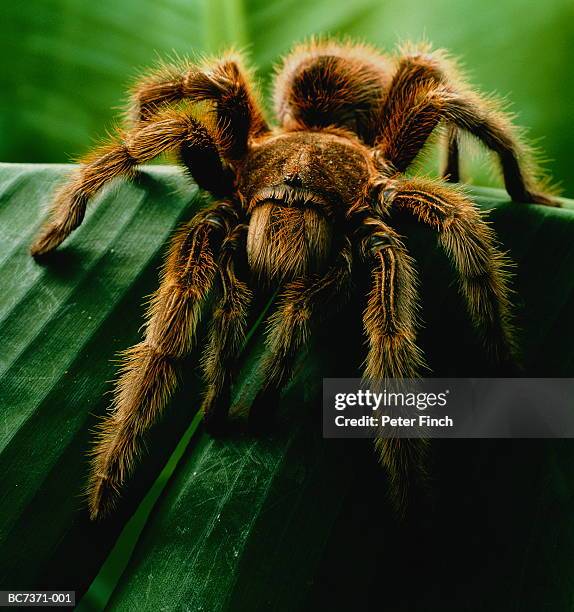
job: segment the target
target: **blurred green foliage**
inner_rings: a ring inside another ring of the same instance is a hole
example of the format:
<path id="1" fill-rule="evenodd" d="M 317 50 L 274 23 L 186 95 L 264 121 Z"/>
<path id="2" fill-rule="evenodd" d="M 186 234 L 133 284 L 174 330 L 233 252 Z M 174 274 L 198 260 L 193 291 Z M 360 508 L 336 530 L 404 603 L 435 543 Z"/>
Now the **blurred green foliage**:
<path id="1" fill-rule="evenodd" d="M 85 152 L 111 125 L 125 99 L 125 89 L 138 73 L 161 57 L 198 52 L 215 53 L 232 44 L 248 50 L 266 88 L 274 61 L 295 42 L 314 34 L 348 35 L 391 49 L 398 40 L 427 38 L 436 46 L 446 47 L 463 60 L 474 81 L 483 91 L 493 91 L 511 100 L 519 124 L 529 127 L 529 136 L 545 152 L 549 169 L 568 194 L 574 193 L 574 176 L 569 173 L 570 141 L 574 127 L 574 85 L 569 64 L 574 53 L 574 3 L 570 0 L 549 0 L 539 3 L 516 0 L 432 0 L 314 0 L 308 3 L 297 0 L 105 0 L 90 3 L 77 0 L 30 0 L 25 3 L 3 1 L 0 43 L 4 69 L 0 75 L 0 161 L 66 161 Z M 475 161 L 471 172 L 477 183 L 488 179 Z"/>

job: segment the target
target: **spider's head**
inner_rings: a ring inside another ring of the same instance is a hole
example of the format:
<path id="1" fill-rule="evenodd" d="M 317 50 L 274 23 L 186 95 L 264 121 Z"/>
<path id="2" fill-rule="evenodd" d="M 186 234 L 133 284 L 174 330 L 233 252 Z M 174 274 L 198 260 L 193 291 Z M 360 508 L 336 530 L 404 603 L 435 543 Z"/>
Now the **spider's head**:
<path id="1" fill-rule="evenodd" d="M 300 276 L 324 270 L 333 252 L 333 242 L 337 235 L 333 228 L 337 221 L 343 218 L 348 209 L 364 199 L 374 171 L 369 149 L 344 132 L 337 130 L 303 131 L 274 134 L 255 144 L 251 149 L 239 172 L 238 189 L 251 216 L 249 227 L 247 250 L 251 268 L 263 278 Z"/>
<path id="2" fill-rule="evenodd" d="M 240 172 L 239 189 L 249 209 L 253 210 L 261 202 L 275 201 L 284 206 L 312 207 L 319 210 L 325 217 L 335 219 L 365 195 L 373 170 L 370 151 L 353 136 L 341 130 L 318 130 L 289 132 L 271 135 L 252 147 Z"/>

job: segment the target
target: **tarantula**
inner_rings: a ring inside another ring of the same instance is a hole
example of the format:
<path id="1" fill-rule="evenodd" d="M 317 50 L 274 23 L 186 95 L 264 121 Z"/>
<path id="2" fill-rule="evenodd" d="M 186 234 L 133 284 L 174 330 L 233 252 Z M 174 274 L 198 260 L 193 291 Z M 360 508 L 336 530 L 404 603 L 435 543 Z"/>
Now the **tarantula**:
<path id="1" fill-rule="evenodd" d="M 265 382 L 251 411 L 263 414 L 274 392 L 288 381 L 297 350 L 306 341 L 315 314 L 347 296 L 354 265 L 366 266 L 372 282 L 363 319 L 368 348 L 363 376 L 369 380 L 419 376 L 426 364 L 416 342 L 418 301 L 415 269 L 400 237 L 389 223 L 391 210 L 400 209 L 438 232 L 438 239 L 460 277 L 460 288 L 471 318 L 495 360 L 511 360 L 513 351 L 505 258 L 497 248 L 493 231 L 461 189 L 447 183 L 459 181 L 459 132 L 470 133 L 498 155 L 507 191 L 514 201 L 556 204 L 544 191 L 528 149 L 521 142 L 505 113 L 468 87 L 451 59 L 424 46 L 403 48 L 393 57 L 364 45 L 313 40 L 294 49 L 276 71 L 273 100 L 277 126 L 267 124 L 240 56 L 234 53 L 201 65 L 166 66 L 137 83 L 131 99 L 132 126 L 92 152 L 54 198 L 51 217 L 31 247 L 35 258 L 51 252 L 81 223 L 89 200 L 114 177 L 132 175 L 137 166 L 173 149 L 198 186 L 216 197 L 173 237 L 160 285 L 150 302 L 143 341 L 126 351 L 110 414 L 102 423 L 93 454 L 89 493 L 91 518 L 101 517 L 112 509 L 142 447 L 144 434 L 160 415 L 176 385 L 175 361 L 191 350 L 203 306 L 213 284 L 220 284 L 222 298 L 214 306 L 203 366 L 207 392 L 202 407 L 207 428 L 217 431 L 227 419 L 233 366 L 245 336 L 247 316 L 255 287 L 272 282 L 280 287 L 277 309 L 269 321 L 266 353 L 261 364 Z M 404 174 L 437 127 L 446 126 L 448 153 L 442 180 L 408 177 Z M 409 477 L 409 465 L 421 457 L 423 441 L 378 440 L 381 459 L 389 471 L 392 486 Z M 246 255 L 249 278 L 240 272 Z"/>

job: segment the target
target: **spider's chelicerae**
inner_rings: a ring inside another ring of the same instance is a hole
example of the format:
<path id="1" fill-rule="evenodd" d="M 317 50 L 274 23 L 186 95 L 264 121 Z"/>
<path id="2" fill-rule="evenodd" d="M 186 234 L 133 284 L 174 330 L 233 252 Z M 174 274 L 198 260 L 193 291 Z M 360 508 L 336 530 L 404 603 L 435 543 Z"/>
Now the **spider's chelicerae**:
<path id="1" fill-rule="evenodd" d="M 54 250 L 82 221 L 88 201 L 107 183 L 118 176 L 131 176 L 137 166 L 173 149 L 199 186 L 217 200 L 199 213 L 174 237 L 159 287 L 150 304 L 143 341 L 128 350 L 115 391 L 112 412 L 103 422 L 93 455 L 89 499 L 92 518 L 110 512 L 141 448 L 143 435 L 160 415 L 177 382 L 174 361 L 188 353 L 193 343 L 202 307 L 214 283 L 221 285 L 221 298 L 215 305 L 203 364 L 207 391 L 203 407 L 206 425 L 216 430 L 227 418 L 232 368 L 245 335 L 248 310 L 256 286 L 276 282 L 281 287 L 277 310 L 269 322 L 267 351 L 261 365 L 265 384 L 252 409 L 265 408 L 266 398 L 288 380 L 296 351 L 307 338 L 315 314 L 345 297 L 354 266 L 367 266 L 372 280 L 363 322 L 368 344 L 364 378 L 418 377 L 425 361 L 416 343 L 417 290 L 413 262 L 389 221 L 391 209 L 400 209 L 434 230 L 460 277 L 460 288 L 472 319 L 495 360 L 509 360 L 512 355 L 505 259 L 496 246 L 493 232 L 468 197 L 451 183 L 459 179 L 459 133 L 470 133 L 498 155 L 508 193 L 514 201 L 557 204 L 545 194 L 530 155 L 505 114 L 466 85 L 451 59 L 423 47 L 404 48 L 395 56 L 386 56 L 367 46 L 316 40 L 298 47 L 282 61 L 275 78 L 273 100 L 277 126 L 268 125 L 239 56 L 235 53 L 204 65 L 167 66 L 143 79 L 132 93 L 132 126 L 92 153 L 54 199 L 51 217 L 31 248 L 35 257 Z M 408 177 L 404 174 L 436 128 L 446 127 L 448 152 L 443 181 Z M 423 449 L 422 441 L 378 440 L 381 457 L 396 488 Z M 250 275 L 242 278 L 240 262 L 246 256 Z"/>

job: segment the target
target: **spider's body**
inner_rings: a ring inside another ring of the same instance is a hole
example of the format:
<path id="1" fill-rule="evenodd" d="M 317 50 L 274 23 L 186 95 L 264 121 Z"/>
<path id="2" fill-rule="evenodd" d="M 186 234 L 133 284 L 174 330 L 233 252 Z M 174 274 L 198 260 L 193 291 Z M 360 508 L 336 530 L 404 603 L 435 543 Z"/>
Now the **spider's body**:
<path id="1" fill-rule="evenodd" d="M 265 137 L 253 145 L 240 172 L 241 179 L 238 188 L 239 196 L 250 216 L 247 243 L 247 254 L 252 271 L 262 279 L 290 279 L 324 271 L 333 254 L 333 234 L 335 229 L 343 226 L 348 211 L 363 200 L 371 180 L 376 174 L 370 150 L 359 142 L 357 138 L 342 131 L 315 131 L 289 132 Z"/>
<path id="2" fill-rule="evenodd" d="M 200 212 L 174 237 L 159 288 L 150 304 L 144 339 L 125 354 L 124 365 L 116 386 L 112 413 L 104 420 L 94 453 L 90 486 L 90 510 L 93 518 L 111 510 L 140 450 L 144 434 L 161 413 L 176 385 L 175 361 L 190 351 L 204 303 L 214 284 L 222 291 L 215 305 L 203 365 L 207 389 L 203 408 L 207 425 L 214 429 L 226 421 L 233 367 L 244 338 L 251 299 L 258 286 L 272 282 L 281 286 L 276 310 L 269 321 L 268 350 L 261 365 L 265 385 L 252 408 L 254 416 L 270 409 L 270 397 L 288 380 L 296 350 L 307 340 L 315 316 L 348 296 L 352 271 L 360 265 L 369 271 L 371 282 L 363 322 L 368 344 L 364 375 L 368 379 L 419 376 L 425 363 L 416 341 L 418 300 L 414 264 L 392 224 L 391 212 L 397 208 L 437 231 L 440 244 L 452 261 L 469 314 L 495 361 L 509 361 L 513 353 L 504 257 L 497 249 L 493 232 L 464 193 L 446 181 L 458 181 L 459 131 L 469 132 L 499 156 L 507 190 L 514 200 L 554 204 L 543 192 L 530 157 L 505 114 L 468 87 L 443 53 L 411 48 L 393 58 L 364 46 L 315 41 L 295 49 L 282 63 L 275 80 L 274 101 L 277 126 L 268 126 L 238 56 L 230 56 L 203 66 L 166 67 L 140 82 L 132 95 L 132 127 L 92 154 L 54 200 L 52 215 L 31 249 L 36 257 L 52 251 L 82 222 L 87 203 L 111 178 L 131 175 L 137 166 L 169 150 L 175 150 L 199 186 L 214 195 L 216 202 Z M 381 458 L 400 499 L 424 454 L 422 441 L 378 440 Z M 443 180 L 408 178 L 404 173 L 438 126 L 446 126 L 448 153 Z"/>

